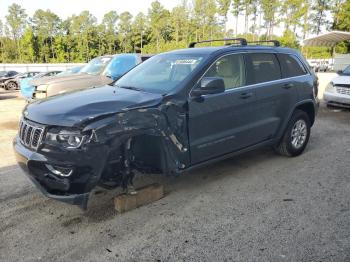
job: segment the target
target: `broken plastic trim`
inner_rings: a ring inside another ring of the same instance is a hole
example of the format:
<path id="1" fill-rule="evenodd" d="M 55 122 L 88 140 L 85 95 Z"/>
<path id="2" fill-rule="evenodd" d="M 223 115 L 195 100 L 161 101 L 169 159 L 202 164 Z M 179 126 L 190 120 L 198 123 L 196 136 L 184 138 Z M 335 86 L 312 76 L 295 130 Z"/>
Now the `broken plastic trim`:
<path id="1" fill-rule="evenodd" d="M 68 177 L 72 175 L 73 171 L 73 169 L 67 168 L 55 167 L 51 165 L 47 164 L 45 164 L 46 168 L 51 172 L 56 175 L 63 177 Z M 64 168 L 66 172 L 67 171 L 68 171 L 67 173 L 63 172 Z M 62 170 L 59 170 L 60 169 Z"/>

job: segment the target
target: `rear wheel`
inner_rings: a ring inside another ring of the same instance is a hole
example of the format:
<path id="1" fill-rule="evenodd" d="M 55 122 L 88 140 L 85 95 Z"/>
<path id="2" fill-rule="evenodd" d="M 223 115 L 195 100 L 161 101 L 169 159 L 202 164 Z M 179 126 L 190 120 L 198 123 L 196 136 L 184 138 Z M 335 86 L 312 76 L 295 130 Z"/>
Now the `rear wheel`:
<path id="1" fill-rule="evenodd" d="M 15 90 L 19 87 L 18 86 L 16 82 L 11 81 L 7 83 L 5 87 L 6 90 L 12 89 Z"/>
<path id="2" fill-rule="evenodd" d="M 284 134 L 282 139 L 276 147 L 275 145 L 275 151 L 282 155 L 294 157 L 300 155 L 304 150 L 309 140 L 310 134 L 310 130 L 311 126 L 309 117 L 304 111 L 300 110 L 296 110 L 293 114 L 289 122 L 286 130 Z"/>

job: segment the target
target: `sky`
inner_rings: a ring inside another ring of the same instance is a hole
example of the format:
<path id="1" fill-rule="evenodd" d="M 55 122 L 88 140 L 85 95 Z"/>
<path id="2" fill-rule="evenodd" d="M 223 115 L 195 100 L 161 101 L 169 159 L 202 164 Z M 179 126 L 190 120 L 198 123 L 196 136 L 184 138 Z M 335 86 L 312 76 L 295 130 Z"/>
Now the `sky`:
<path id="1" fill-rule="evenodd" d="M 44 10 L 49 9 L 63 19 L 75 14 L 79 14 L 82 10 L 88 10 L 101 21 L 104 14 L 112 10 L 116 10 L 119 14 L 125 11 L 129 11 L 133 15 L 137 15 L 138 12 L 142 12 L 146 13 L 150 5 L 153 0 L 0 0 L 0 19 L 4 21 L 7 14 L 8 6 L 14 3 L 21 5 L 26 11 L 29 16 L 32 16 L 37 9 L 42 9 Z M 181 2 L 177 0 L 160 0 L 161 4 L 168 9 L 171 9 L 179 3 Z"/>
<path id="2" fill-rule="evenodd" d="M 0 20 L 5 21 L 8 8 L 11 4 L 16 3 L 22 6 L 26 11 L 29 16 L 32 16 L 37 9 L 48 9 L 57 14 L 60 18 L 64 19 L 74 14 L 78 14 L 86 9 L 95 16 L 100 23 L 104 14 L 114 9 L 119 14 L 125 11 L 129 11 L 134 16 L 141 12 L 147 13 L 150 5 L 154 0 L 0 0 Z M 169 10 L 181 3 L 181 0 L 159 0 L 163 6 Z M 227 29 L 233 29 L 236 22 L 230 13 L 228 17 Z M 244 18 L 240 17 L 238 26 L 239 30 L 239 33 L 243 33 L 244 27 Z M 275 28 L 274 33 L 280 36 L 283 32 L 283 28 Z"/>

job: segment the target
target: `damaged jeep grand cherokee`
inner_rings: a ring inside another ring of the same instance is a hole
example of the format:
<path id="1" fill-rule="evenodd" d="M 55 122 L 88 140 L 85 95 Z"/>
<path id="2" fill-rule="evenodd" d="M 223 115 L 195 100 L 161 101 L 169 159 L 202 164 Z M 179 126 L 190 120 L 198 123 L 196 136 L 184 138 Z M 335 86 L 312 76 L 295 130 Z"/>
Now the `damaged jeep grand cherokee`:
<path id="1" fill-rule="evenodd" d="M 188 49 L 178 50 L 156 55 L 133 69 L 112 85 L 55 96 L 27 105 L 23 112 L 18 134 L 13 143 L 18 162 L 38 188 L 48 197 L 86 208 L 90 192 L 97 186 L 112 188 L 120 186 L 126 189 L 131 185 L 135 173 L 180 174 L 203 165 L 263 146 L 273 146 L 279 153 L 289 156 L 299 156 L 306 147 L 318 108 L 317 93 L 317 79 L 305 60 L 296 50 L 279 47 L 278 41 L 273 41 L 273 46 L 249 43 L 244 39 L 225 40 L 239 42 L 221 47 L 208 47 L 194 48 L 196 43 L 192 43 Z"/>

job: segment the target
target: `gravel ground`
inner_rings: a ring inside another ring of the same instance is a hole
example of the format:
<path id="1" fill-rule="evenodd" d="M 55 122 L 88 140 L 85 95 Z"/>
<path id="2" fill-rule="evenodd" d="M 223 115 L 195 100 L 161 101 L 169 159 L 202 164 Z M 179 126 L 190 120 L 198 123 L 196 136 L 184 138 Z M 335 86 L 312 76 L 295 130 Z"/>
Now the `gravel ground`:
<path id="1" fill-rule="evenodd" d="M 113 209 L 113 198 L 118 191 L 96 190 L 86 213 L 74 207 L 48 199 L 41 195 L 18 168 L 10 162 L 0 170 L 0 261 L 316 261 L 350 261 L 350 170 L 349 166 L 350 152 L 350 111 L 326 108 L 322 105 L 305 154 L 295 158 L 287 158 L 276 155 L 268 148 L 252 152 L 199 169 L 187 175 L 176 178 L 164 178 L 157 176 L 144 177 L 137 180 L 138 185 L 156 181 L 164 184 L 167 192 L 166 197 L 154 203 L 123 214 L 117 214 Z"/>

